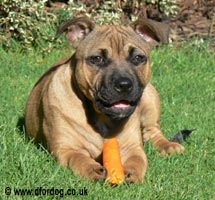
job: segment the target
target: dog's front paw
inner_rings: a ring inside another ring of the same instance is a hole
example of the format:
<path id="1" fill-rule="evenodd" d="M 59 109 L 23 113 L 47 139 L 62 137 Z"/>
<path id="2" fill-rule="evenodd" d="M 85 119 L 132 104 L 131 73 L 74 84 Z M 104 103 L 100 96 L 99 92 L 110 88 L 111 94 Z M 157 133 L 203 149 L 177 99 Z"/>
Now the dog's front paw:
<path id="1" fill-rule="evenodd" d="M 133 168 L 128 168 L 130 167 L 124 169 L 125 177 L 125 182 L 128 184 L 134 184 L 139 182 L 142 181 L 142 177 L 138 172 L 138 171 Z"/>
<path id="2" fill-rule="evenodd" d="M 178 153 L 183 153 L 185 149 L 183 146 L 177 143 L 168 141 L 164 143 L 158 147 L 158 149 L 159 153 L 163 156 L 170 155 L 177 153 L 180 154 Z"/>
<path id="3" fill-rule="evenodd" d="M 87 175 L 90 180 L 97 182 L 104 182 L 107 176 L 107 172 L 105 168 L 102 166 L 98 164 L 94 164 L 96 165 L 90 165 L 88 166 L 88 170 L 87 174 L 89 175 Z"/>

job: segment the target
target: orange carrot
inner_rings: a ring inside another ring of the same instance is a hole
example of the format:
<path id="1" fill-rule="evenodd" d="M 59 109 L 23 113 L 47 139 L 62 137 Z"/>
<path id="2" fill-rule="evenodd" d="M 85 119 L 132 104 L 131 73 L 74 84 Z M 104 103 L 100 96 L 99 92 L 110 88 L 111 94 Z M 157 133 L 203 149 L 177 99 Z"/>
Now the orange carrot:
<path id="1" fill-rule="evenodd" d="M 103 164 L 107 171 L 107 180 L 112 184 L 117 185 L 123 182 L 125 178 L 124 171 L 121 162 L 120 154 L 119 150 L 119 146 L 118 142 L 116 138 L 111 138 L 113 139 L 109 139 L 104 143 L 103 150 Z"/>

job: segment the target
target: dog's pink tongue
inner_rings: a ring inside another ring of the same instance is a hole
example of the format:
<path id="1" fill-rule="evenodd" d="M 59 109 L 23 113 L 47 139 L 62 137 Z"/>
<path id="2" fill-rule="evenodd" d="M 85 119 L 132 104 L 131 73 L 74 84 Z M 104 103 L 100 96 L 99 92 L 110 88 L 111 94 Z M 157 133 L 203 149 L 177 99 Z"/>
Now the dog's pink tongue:
<path id="1" fill-rule="evenodd" d="M 129 101 L 120 101 L 115 103 L 114 102 L 113 107 L 118 108 L 126 108 L 130 106 L 131 105 L 127 102 Z"/>

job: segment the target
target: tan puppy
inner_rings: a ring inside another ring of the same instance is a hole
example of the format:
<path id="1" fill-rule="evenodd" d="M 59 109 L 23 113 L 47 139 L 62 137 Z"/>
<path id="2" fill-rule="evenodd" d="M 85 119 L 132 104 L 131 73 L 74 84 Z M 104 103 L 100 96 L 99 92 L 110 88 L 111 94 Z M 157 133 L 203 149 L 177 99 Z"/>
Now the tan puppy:
<path id="1" fill-rule="evenodd" d="M 69 59 L 60 61 L 46 73 L 42 77 L 35 86 L 28 101 L 26 111 L 26 129 L 29 137 L 34 139 L 35 143 L 42 143 L 52 154 L 61 165 L 72 169 L 76 173 L 91 180 L 104 180 L 106 177 L 106 171 L 102 165 L 101 157 L 103 144 L 106 138 L 117 137 L 120 144 L 120 150 L 122 162 L 126 176 L 126 181 L 136 183 L 142 180 L 147 168 L 147 159 L 143 147 L 143 141 L 151 140 L 156 149 L 163 154 L 181 153 L 185 149 L 179 144 L 168 141 L 162 134 L 159 124 L 160 112 L 160 104 L 158 95 L 154 87 L 149 83 L 150 79 L 149 49 L 159 43 L 168 43 L 168 29 L 165 25 L 145 19 L 137 21 L 129 26 L 96 26 L 87 18 L 78 18 L 65 23 L 59 29 L 57 33 L 57 37 L 65 31 L 68 40 L 76 49 L 75 54 Z"/>

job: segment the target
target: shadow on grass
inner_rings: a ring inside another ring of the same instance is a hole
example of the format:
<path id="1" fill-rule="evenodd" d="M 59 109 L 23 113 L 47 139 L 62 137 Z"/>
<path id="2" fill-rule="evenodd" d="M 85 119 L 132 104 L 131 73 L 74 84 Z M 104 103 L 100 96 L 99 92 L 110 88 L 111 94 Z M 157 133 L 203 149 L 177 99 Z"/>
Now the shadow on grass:
<path id="1" fill-rule="evenodd" d="M 48 153 L 47 149 L 43 145 L 39 143 L 40 144 L 35 144 L 33 140 L 34 139 L 30 139 L 27 134 L 26 132 L 25 123 L 25 118 L 26 117 L 23 116 L 19 117 L 19 118 L 17 122 L 16 127 L 17 128 L 19 133 L 24 139 L 26 143 L 31 142 L 32 142 L 33 145 L 38 149 L 44 152 Z"/>
<path id="2" fill-rule="evenodd" d="M 19 117 L 19 118 L 17 122 L 16 127 L 19 131 L 20 135 L 25 136 L 25 139 L 28 139 L 27 135 L 26 137 L 25 123 L 25 118 L 26 117 L 23 116 Z"/>

